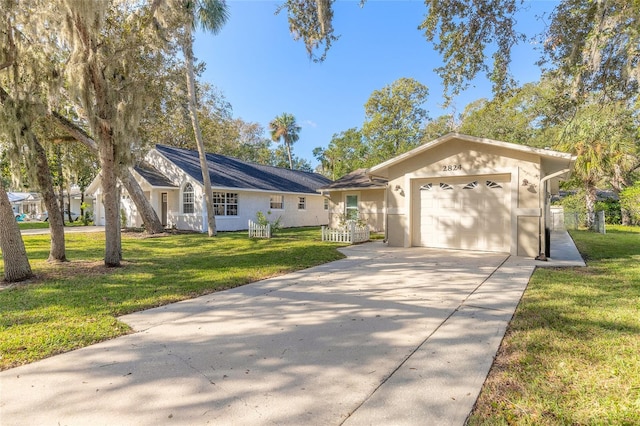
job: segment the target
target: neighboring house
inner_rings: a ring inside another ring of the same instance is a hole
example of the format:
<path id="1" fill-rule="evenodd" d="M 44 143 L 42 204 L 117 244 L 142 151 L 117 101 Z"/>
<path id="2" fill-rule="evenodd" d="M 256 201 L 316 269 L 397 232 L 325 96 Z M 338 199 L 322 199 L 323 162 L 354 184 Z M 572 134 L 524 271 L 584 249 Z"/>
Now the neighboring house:
<path id="1" fill-rule="evenodd" d="M 272 221 L 279 218 L 282 227 L 327 225 L 328 221 L 328 203 L 317 191 L 319 187 L 329 184 L 330 180 L 319 174 L 257 164 L 218 154 L 206 154 L 212 187 L 217 231 L 243 230 L 248 228 L 248 220 L 256 220 L 256 212 L 261 211 Z M 134 175 L 151 204 L 157 213 L 163 225 L 183 230 L 206 232 L 208 227 L 199 157 L 196 151 L 161 145 L 157 145 L 146 156 L 143 162 L 134 168 Z M 99 176 L 89 186 L 87 193 L 95 196 L 94 217 L 96 225 L 104 225 L 104 208 Z M 142 221 L 133 202 L 123 189 L 120 208 L 126 218 L 127 226 L 140 227 Z"/>
<path id="2" fill-rule="evenodd" d="M 334 225 L 338 217 L 356 215 L 367 222 L 373 230 L 384 229 L 388 245 L 403 247 L 417 246 L 499 252 L 532 257 L 548 252 L 549 229 L 551 218 L 549 207 L 550 194 L 557 193 L 559 180 L 568 176 L 575 161 L 572 155 L 564 153 L 454 133 L 450 133 L 369 169 L 357 171 L 321 188 L 321 192 L 330 197 L 332 207 L 331 221 Z"/>
<path id="3" fill-rule="evenodd" d="M 34 192 L 7 192 L 9 199 L 13 211 L 16 216 L 23 214 L 33 218 L 42 211 L 42 200 L 39 194 Z"/>
<path id="4" fill-rule="evenodd" d="M 80 214 L 82 210 L 83 211 L 81 207 L 83 202 L 85 204 L 86 210 L 93 211 L 93 201 L 92 197 L 85 195 L 84 196 L 77 185 L 73 185 L 69 194 L 65 189 L 64 194 L 64 202 L 65 208 L 72 212 Z"/>

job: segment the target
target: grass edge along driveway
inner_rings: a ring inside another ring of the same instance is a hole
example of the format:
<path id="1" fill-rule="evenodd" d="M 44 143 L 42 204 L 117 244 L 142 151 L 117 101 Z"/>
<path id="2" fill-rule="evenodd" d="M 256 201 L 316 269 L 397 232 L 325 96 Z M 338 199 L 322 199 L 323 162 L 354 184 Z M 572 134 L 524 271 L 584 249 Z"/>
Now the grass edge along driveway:
<path id="1" fill-rule="evenodd" d="M 0 371 L 126 334 L 130 331 L 129 327 L 117 320 L 118 316 L 234 287 L 339 259 L 344 257 L 337 249 L 338 245 L 321 242 L 319 228 L 282 229 L 273 239 L 248 239 L 246 232 L 219 233 L 214 239 L 201 234 L 172 235 L 156 238 L 141 238 L 140 234 L 123 233 L 123 267 L 106 269 L 103 264 L 104 234 L 66 234 L 67 257 L 72 261 L 60 264 L 47 264 L 50 240 L 48 235 L 23 237 L 36 280 L 0 291 Z M 0 261 L 0 274 L 4 270 Z"/>
<path id="2" fill-rule="evenodd" d="M 510 324 L 490 373 L 468 421 L 470 425 L 510 425 L 605 424 L 640 425 L 640 227 L 609 227 L 606 235 L 582 231 L 571 231 L 578 248 L 587 261 L 587 268 L 543 269 L 536 270 Z"/>

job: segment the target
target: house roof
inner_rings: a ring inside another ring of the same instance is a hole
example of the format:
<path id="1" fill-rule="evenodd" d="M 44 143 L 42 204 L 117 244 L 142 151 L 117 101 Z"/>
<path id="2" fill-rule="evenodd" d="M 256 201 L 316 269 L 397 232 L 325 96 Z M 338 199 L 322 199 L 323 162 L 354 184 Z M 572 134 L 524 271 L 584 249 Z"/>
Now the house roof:
<path id="1" fill-rule="evenodd" d="M 143 162 L 134 167 L 134 170 L 152 186 L 159 187 L 178 187 L 172 181 L 159 171 L 150 164 L 146 162 Z"/>
<path id="2" fill-rule="evenodd" d="M 553 165 L 552 169 L 563 169 L 570 168 L 576 158 L 570 154 L 546 149 L 541 149 L 523 145 L 499 141 L 471 136 L 455 132 L 452 132 L 384 162 L 369 169 L 369 174 L 372 175 L 386 177 L 389 167 L 397 164 L 409 158 L 452 140 L 459 140 L 516 151 L 538 155 L 542 158 L 546 159 Z"/>
<path id="3" fill-rule="evenodd" d="M 318 189 L 321 190 L 334 190 L 367 189 L 385 189 L 386 184 L 377 180 L 372 180 L 367 173 L 368 169 L 361 168 L 356 170 L 325 186 Z"/>
<path id="4" fill-rule="evenodd" d="M 9 192 L 7 193 L 10 203 L 14 203 L 18 202 L 35 200 L 36 198 L 33 193 L 23 192 Z"/>
<path id="5" fill-rule="evenodd" d="M 330 184 L 331 180 L 319 174 L 315 173 L 263 165 L 244 161 L 239 159 L 218 154 L 207 153 L 206 156 L 212 187 L 257 190 L 281 192 L 316 194 L 318 188 Z M 203 184 L 198 152 L 196 151 L 161 145 L 156 145 L 156 150 L 166 158 L 184 171 L 190 176 L 201 184 Z"/>

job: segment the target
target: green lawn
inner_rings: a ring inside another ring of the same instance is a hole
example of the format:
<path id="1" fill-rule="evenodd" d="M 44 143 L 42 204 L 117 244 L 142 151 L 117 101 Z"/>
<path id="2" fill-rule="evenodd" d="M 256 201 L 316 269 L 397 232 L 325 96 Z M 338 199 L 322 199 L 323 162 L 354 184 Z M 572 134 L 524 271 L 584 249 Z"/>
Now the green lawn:
<path id="1" fill-rule="evenodd" d="M 34 229 L 48 229 L 49 227 L 49 223 L 47 222 L 41 222 L 36 221 L 32 222 L 18 222 L 19 227 L 21 230 Z"/>
<path id="2" fill-rule="evenodd" d="M 5 369 L 128 333 L 128 327 L 117 320 L 117 316 L 160 305 L 181 300 L 332 261 L 344 257 L 336 249 L 337 245 L 320 242 L 319 228 L 283 229 L 271 240 L 250 240 L 245 232 L 221 233 L 213 239 L 201 234 L 174 235 L 155 238 L 140 238 L 140 234 L 123 233 L 124 268 L 105 269 L 103 265 L 104 234 L 67 234 L 67 255 L 71 262 L 55 265 L 46 263 L 49 249 L 49 236 L 25 236 L 24 241 L 34 271 L 38 277 L 34 282 L 11 287 L 0 292 L 0 369 Z M 4 269 L 0 263 L 0 275 Z"/>
<path id="3" fill-rule="evenodd" d="M 588 264 L 588 268 L 552 269 L 539 269 L 535 272 L 511 323 L 490 374 L 468 424 L 515 425 L 602 425 L 607 424 L 640 425 L 640 228 L 609 227 L 607 235 L 572 230 L 572 236 Z"/>

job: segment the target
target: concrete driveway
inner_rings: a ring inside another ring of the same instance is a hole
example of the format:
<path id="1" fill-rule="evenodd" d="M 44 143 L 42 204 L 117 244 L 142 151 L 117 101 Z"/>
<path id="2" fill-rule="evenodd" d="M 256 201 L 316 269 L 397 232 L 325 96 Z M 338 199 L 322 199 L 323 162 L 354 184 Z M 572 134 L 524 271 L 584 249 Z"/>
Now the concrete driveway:
<path id="1" fill-rule="evenodd" d="M 424 249 L 389 248 L 378 242 L 345 248 L 348 258 L 321 266 L 194 299 L 122 317 L 136 333 L 0 373 L 0 423 L 4 425 L 200 425 L 288 425 L 463 424 L 476 399 L 507 326 L 537 262 L 502 254 Z"/>

